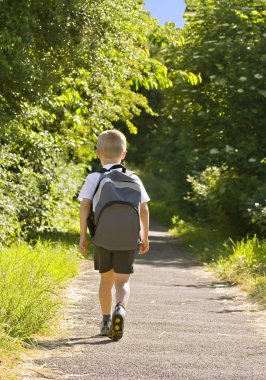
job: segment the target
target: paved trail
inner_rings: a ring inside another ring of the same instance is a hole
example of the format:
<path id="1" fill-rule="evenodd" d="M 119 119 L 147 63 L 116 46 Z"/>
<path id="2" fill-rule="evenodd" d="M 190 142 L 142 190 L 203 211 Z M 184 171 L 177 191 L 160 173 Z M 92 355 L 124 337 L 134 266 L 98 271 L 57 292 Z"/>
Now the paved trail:
<path id="1" fill-rule="evenodd" d="M 265 312 L 259 310 L 258 306 L 249 303 L 245 296 L 234 287 L 230 287 L 214 278 L 181 251 L 177 242 L 158 226 L 153 226 L 151 233 L 151 253 L 138 259 L 135 268 L 135 274 L 131 281 L 132 292 L 127 311 L 125 335 L 121 341 L 115 342 L 98 335 L 100 315 L 97 297 L 98 275 L 91 268 L 91 263 L 83 263 L 81 275 L 75 279 L 68 292 L 70 305 L 65 312 L 63 324 L 68 330 L 69 336 L 61 339 L 42 341 L 42 348 L 29 357 L 21 367 L 22 379 L 73 379 L 84 380 L 99 379 L 114 380 L 141 379 L 154 380 L 158 379 L 189 380 L 266 380 L 265 322 Z"/>

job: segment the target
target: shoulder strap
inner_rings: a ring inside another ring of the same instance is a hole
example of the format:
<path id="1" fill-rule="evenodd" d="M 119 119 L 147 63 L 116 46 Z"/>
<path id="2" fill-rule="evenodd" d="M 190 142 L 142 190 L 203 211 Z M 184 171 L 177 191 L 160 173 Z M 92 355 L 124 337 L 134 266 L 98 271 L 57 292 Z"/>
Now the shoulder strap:
<path id="1" fill-rule="evenodd" d="M 107 170 L 106 168 L 106 171 L 110 171 L 114 169 L 122 168 L 122 172 L 125 173 L 126 172 L 126 168 L 121 164 L 118 164 L 114 165 L 110 168 Z"/>
<path id="2" fill-rule="evenodd" d="M 132 176 L 134 173 L 135 175 L 135 173 L 126 169 L 126 167 L 121 164 L 115 164 L 117 165 L 113 165 L 111 168 L 107 169 L 109 170 L 105 169 L 105 173 L 107 170 L 108 172 L 114 169 L 122 168 L 122 173 L 124 173 L 125 175 L 125 172 L 128 176 Z"/>
<path id="3" fill-rule="evenodd" d="M 125 173 L 127 169 L 121 164 L 116 164 L 114 165 L 110 168 L 109 169 L 103 168 L 98 169 L 93 171 L 93 173 L 98 173 L 102 174 L 103 173 L 108 172 L 114 169 L 118 169 L 121 168 L 123 173 Z"/>
<path id="4" fill-rule="evenodd" d="M 92 173 L 97 173 L 102 174 L 108 171 L 106 168 L 98 168 L 100 169 L 93 170 Z M 90 213 L 92 220 L 94 217 L 94 215 L 92 214 L 94 214 L 92 210 L 93 210 L 93 205 L 91 201 L 91 208 Z M 97 184 L 95 191 L 94 191 L 92 199 L 94 198 L 94 194 L 95 195 L 97 190 L 98 190 L 100 180 Z"/>
<path id="5" fill-rule="evenodd" d="M 107 172 L 108 170 L 104 168 L 99 168 L 101 169 L 93 170 L 92 173 L 100 173 L 101 174 Z"/>

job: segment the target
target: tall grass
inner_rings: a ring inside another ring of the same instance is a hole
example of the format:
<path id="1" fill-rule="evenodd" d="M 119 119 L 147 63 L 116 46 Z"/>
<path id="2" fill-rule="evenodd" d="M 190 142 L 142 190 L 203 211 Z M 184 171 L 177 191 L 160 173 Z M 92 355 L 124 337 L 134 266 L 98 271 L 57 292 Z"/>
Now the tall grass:
<path id="1" fill-rule="evenodd" d="M 244 239 L 235 243 L 232 241 L 231 250 L 231 254 L 227 257 L 221 257 L 217 262 L 215 267 L 220 276 L 232 282 L 240 285 L 251 294 L 260 298 L 266 302 L 266 243 L 259 241 L 255 235 L 254 237 Z"/>
<path id="2" fill-rule="evenodd" d="M 19 342 L 3 333 L 0 333 L 0 380 L 18 380 L 18 377 L 14 375 L 13 369 L 18 361 L 21 360 L 20 355 L 22 351 L 22 346 Z"/>
<path id="3" fill-rule="evenodd" d="M 55 314 L 59 307 L 61 302 L 59 295 L 59 288 L 67 279 L 73 276 L 77 273 L 77 263 L 76 246 L 71 248 L 59 243 L 39 242 L 33 246 L 30 246 L 25 243 L 16 244 L 11 247 L 0 250 L 0 334 L 5 334 L 22 340 L 29 337 L 44 327 Z"/>

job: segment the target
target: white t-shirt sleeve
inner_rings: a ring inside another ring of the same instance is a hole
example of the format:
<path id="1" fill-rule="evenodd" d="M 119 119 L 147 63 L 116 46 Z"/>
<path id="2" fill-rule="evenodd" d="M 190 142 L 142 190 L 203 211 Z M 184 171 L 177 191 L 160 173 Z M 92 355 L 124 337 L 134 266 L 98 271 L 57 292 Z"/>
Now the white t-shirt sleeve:
<path id="1" fill-rule="evenodd" d="M 134 175 L 134 177 L 138 182 L 140 186 L 141 192 L 141 203 L 145 203 L 149 201 L 150 199 L 142 182 L 138 176 Z"/>
<path id="2" fill-rule="evenodd" d="M 92 200 L 100 175 L 99 173 L 92 173 L 88 175 L 80 192 L 78 198 L 79 201 L 81 201 L 84 199 L 88 199 Z"/>

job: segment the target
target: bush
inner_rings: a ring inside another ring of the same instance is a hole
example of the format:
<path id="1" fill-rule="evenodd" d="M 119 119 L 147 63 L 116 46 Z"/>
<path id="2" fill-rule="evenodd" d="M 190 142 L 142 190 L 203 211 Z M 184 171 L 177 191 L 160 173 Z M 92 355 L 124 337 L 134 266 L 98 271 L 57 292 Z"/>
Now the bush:
<path id="1" fill-rule="evenodd" d="M 192 202 L 196 207 L 197 217 L 218 229 L 226 232 L 231 236 L 244 236 L 249 232 L 254 232 L 261 233 L 265 232 L 265 218 L 263 204 L 265 204 L 265 199 L 263 199 L 263 192 L 259 192 L 258 189 L 262 190 L 265 186 L 257 176 L 251 176 L 242 175 L 233 168 L 229 168 L 224 165 L 219 167 L 215 166 L 208 167 L 199 174 L 194 176 L 188 176 L 188 180 L 191 184 L 192 190 L 186 199 Z M 257 208 L 253 206 L 258 204 Z"/>
<path id="2" fill-rule="evenodd" d="M 42 224 L 38 231 L 52 230 L 59 231 L 64 230 L 72 224 L 73 226 L 73 219 L 78 219 L 77 213 L 78 207 L 77 195 L 84 179 L 84 166 L 71 163 L 69 165 L 63 162 L 55 168 L 54 181 L 50 183 L 49 190 L 44 196 L 43 201 L 43 205 Z"/>
<path id="3" fill-rule="evenodd" d="M 0 148 L 0 186 L 2 190 L 0 194 L 0 211 L 3 216 L 0 220 L 1 233 L 0 238 L 0 246 L 9 244 L 16 239 L 33 239 L 40 230 L 55 228 L 60 228 L 64 215 L 71 213 L 76 204 L 74 200 L 84 172 L 82 165 L 66 162 L 54 144 L 54 140 L 51 136 L 47 137 L 46 133 L 38 134 L 32 131 L 28 134 L 22 126 L 14 122 L 3 127 L 1 131 L 4 141 L 10 140 L 9 144 L 3 144 Z"/>

